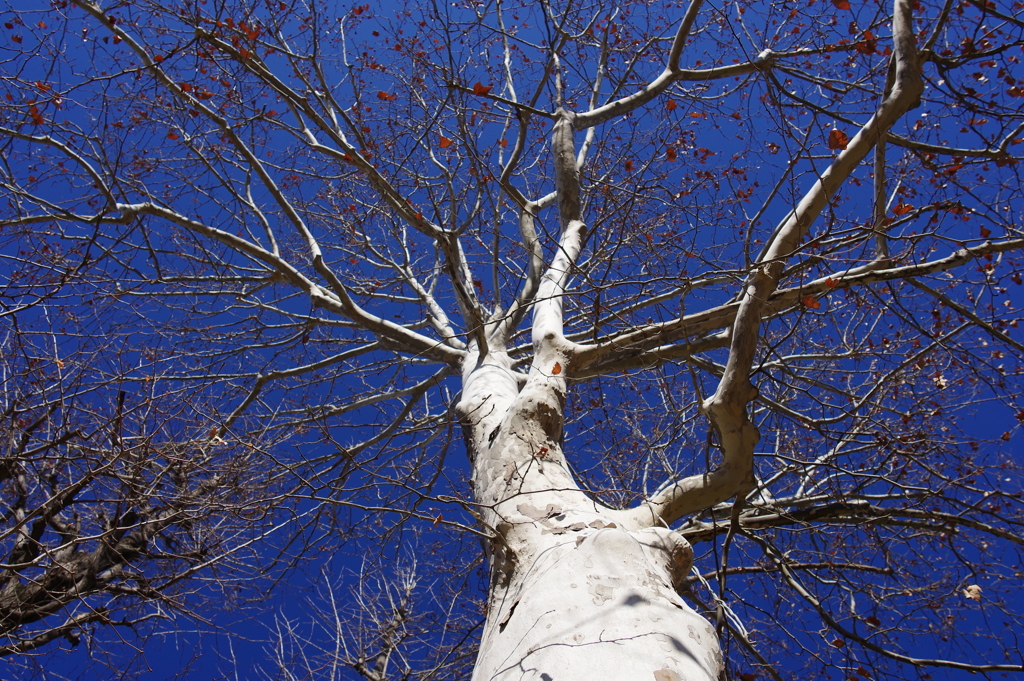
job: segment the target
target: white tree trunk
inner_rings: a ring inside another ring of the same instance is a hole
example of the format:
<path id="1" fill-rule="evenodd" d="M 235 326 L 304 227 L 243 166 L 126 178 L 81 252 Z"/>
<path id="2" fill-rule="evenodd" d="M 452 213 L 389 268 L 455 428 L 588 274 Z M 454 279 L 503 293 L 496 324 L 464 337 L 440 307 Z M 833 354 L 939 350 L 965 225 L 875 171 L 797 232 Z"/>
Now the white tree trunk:
<path id="1" fill-rule="evenodd" d="M 712 626 L 681 599 L 675 589 L 692 565 L 692 547 L 676 533 L 663 527 L 646 527 L 645 514 L 609 509 L 583 494 L 569 473 L 561 449 L 565 359 L 556 351 L 540 352 L 531 375 L 521 392 L 504 353 L 492 350 L 478 367 L 467 368 L 460 410 L 474 463 L 474 490 L 484 524 L 496 534 L 491 543 L 491 579 L 488 613 L 473 679 L 537 679 L 595 681 L 626 678 L 659 681 L 700 681 L 717 679 L 722 665 L 719 643 Z M 558 370 L 541 373 L 538 365 Z"/>
<path id="2" fill-rule="evenodd" d="M 606 679 L 652 679 L 656 681 L 700 681 L 717 679 L 722 663 L 718 639 L 711 625 L 684 603 L 671 584 L 691 566 L 692 550 L 677 534 L 665 529 L 627 530 L 603 519 L 592 509 L 537 508 L 525 503 L 526 510 L 543 518 L 539 521 L 525 514 L 516 515 L 506 535 L 515 557 L 497 559 L 487 619 L 473 679 L 521 679 L 598 681 Z"/>

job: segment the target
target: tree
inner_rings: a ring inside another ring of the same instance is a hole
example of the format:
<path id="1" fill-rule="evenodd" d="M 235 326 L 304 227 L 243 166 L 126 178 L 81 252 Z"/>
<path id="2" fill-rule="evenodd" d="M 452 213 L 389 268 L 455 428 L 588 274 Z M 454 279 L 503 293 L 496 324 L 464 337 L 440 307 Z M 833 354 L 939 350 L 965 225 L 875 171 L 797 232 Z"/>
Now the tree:
<path id="1" fill-rule="evenodd" d="M 312 562 L 343 540 L 381 543 L 358 600 L 370 615 L 343 624 L 344 596 L 327 596 L 330 645 L 292 657 L 285 624 L 276 663 L 332 677 L 342 665 L 367 678 L 464 678 L 478 637 L 473 679 L 635 678 L 878 677 L 1024 670 L 1018 643 L 1022 475 L 1009 449 L 1022 419 L 1018 322 L 1022 197 L 1018 145 L 1024 138 L 1024 25 L 1013 8 L 982 0 L 704 4 L 411 3 L 384 8 L 266 0 L 109 4 L 72 0 L 5 16 L 3 93 L 4 387 L 2 651 L 18 665 L 37 665 L 35 654 L 118 625 L 138 633 L 191 613 L 217 588 L 229 604 L 244 598 L 234 584 Z M 417 572 L 406 566 L 393 587 L 371 568 L 388 562 L 407 535 L 464 537 L 435 562 L 458 561 L 479 537 L 489 566 L 484 624 L 478 634 L 465 610 L 444 620 L 415 610 Z M 456 431 L 463 432 L 471 479 L 461 478 Z"/>

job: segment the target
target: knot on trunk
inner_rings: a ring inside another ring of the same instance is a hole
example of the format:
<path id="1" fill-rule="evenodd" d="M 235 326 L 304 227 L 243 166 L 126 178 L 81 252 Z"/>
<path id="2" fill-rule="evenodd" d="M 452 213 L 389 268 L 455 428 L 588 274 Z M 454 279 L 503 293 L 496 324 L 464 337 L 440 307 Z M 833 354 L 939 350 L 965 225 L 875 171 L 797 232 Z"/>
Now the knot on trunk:
<path id="1" fill-rule="evenodd" d="M 647 557 L 653 564 L 663 567 L 671 578 L 672 587 L 678 591 L 693 566 L 694 553 L 691 544 L 677 532 L 661 527 L 653 527 L 642 530 L 636 534 L 636 538 L 643 548 Z"/>
<path id="2" fill-rule="evenodd" d="M 557 444 L 561 442 L 563 427 L 564 397 L 556 391 L 529 386 L 522 391 L 517 402 L 516 411 L 519 417 L 517 425 L 521 427 L 525 425 L 534 426 L 539 426 L 545 440 L 551 443 Z"/>
<path id="3" fill-rule="evenodd" d="M 509 534 L 514 528 L 512 524 L 502 521 L 495 528 L 496 532 L 489 543 L 489 559 L 491 563 L 491 572 L 492 588 L 507 588 L 515 571 L 517 561 L 515 552 L 506 539 Z"/>

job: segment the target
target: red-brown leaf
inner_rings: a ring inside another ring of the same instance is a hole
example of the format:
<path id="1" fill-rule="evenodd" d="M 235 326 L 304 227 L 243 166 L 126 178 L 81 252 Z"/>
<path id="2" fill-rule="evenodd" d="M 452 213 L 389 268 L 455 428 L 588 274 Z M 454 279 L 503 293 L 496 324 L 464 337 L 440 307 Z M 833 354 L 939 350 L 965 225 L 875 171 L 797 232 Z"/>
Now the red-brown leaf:
<path id="1" fill-rule="evenodd" d="M 845 150 L 849 143 L 849 138 L 844 131 L 837 129 L 833 129 L 829 132 L 828 141 L 828 148 L 835 150 Z"/>
<path id="2" fill-rule="evenodd" d="M 474 84 L 473 89 L 473 94 L 481 96 L 488 94 L 491 90 L 493 86 L 485 86 L 479 81 Z"/>
<path id="3" fill-rule="evenodd" d="M 862 40 L 855 44 L 855 48 L 859 53 L 866 54 L 873 54 L 877 53 L 877 40 L 874 34 L 870 31 L 864 31 L 862 38 Z"/>
<path id="4" fill-rule="evenodd" d="M 901 216 L 906 214 L 913 210 L 913 206 L 910 204 L 906 204 L 901 202 L 894 207 L 893 210 L 894 215 Z"/>
<path id="5" fill-rule="evenodd" d="M 450 147 L 453 143 L 453 140 L 443 136 L 441 136 L 439 141 L 439 145 L 442 149 Z"/>
<path id="6" fill-rule="evenodd" d="M 561 373 L 562 368 L 560 363 L 556 362 L 551 371 L 552 375 L 557 375 Z"/>
<path id="7" fill-rule="evenodd" d="M 819 309 L 821 306 L 821 304 L 813 295 L 809 294 L 802 297 L 802 302 L 805 307 L 809 309 Z"/>
<path id="8" fill-rule="evenodd" d="M 851 10 L 851 6 L 849 0 L 832 0 L 833 4 L 837 9 L 846 10 Z"/>

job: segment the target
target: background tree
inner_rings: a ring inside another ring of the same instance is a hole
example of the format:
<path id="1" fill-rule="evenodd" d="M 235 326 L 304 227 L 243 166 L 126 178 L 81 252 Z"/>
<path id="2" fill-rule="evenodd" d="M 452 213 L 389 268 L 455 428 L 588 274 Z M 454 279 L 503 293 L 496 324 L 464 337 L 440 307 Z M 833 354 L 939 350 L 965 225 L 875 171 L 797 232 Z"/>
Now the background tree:
<path id="1" fill-rule="evenodd" d="M 978 1 L 659 3 L 411 3 L 376 9 L 288 1 L 97 4 L 72 0 L 4 15 L 3 138 L 3 504 L 0 629 L 11 669 L 54 674 L 38 655 L 86 640 L 90 659 L 124 667 L 104 629 L 115 626 L 144 646 L 147 635 L 208 617 L 211 600 L 234 606 L 343 547 L 379 547 L 360 558 L 365 581 L 352 599 L 324 568 L 321 626 L 278 619 L 268 676 L 447 678 L 500 678 L 636 678 L 900 677 L 1019 671 L 1021 473 L 1010 453 L 1021 409 L 1018 325 L 1022 201 L 1017 146 L 1024 137 L 1021 7 Z M 474 603 L 480 541 L 487 556 L 486 604 Z"/>

